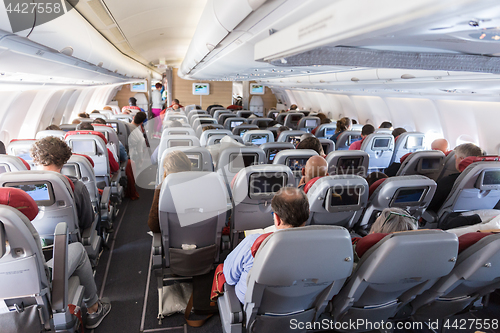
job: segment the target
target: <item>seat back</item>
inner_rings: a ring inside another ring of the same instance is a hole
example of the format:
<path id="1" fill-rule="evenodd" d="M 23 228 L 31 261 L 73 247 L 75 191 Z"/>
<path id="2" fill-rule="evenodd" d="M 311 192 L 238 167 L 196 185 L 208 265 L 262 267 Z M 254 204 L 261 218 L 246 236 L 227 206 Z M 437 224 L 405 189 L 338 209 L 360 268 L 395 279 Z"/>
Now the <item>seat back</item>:
<path id="1" fill-rule="evenodd" d="M 222 106 L 218 106 L 210 107 L 210 105 L 207 109 L 207 113 L 209 113 L 212 117 L 216 111 L 219 110 L 227 110 Z"/>
<path id="2" fill-rule="evenodd" d="M 112 115 L 110 119 L 114 119 L 119 120 L 130 123 L 134 122 L 133 121 L 133 117 L 131 115 L 125 114 L 115 114 L 117 115 Z"/>
<path id="3" fill-rule="evenodd" d="M 27 162 L 32 168 L 34 165 L 30 153 L 31 147 L 36 141 L 36 139 L 15 139 L 10 141 L 9 145 L 7 147 L 6 151 L 8 155 L 18 156 Z"/>
<path id="4" fill-rule="evenodd" d="M 305 166 L 308 160 L 312 156 L 317 156 L 318 154 L 317 152 L 311 149 L 289 149 L 287 150 L 282 150 L 277 153 L 273 161 L 273 164 L 280 164 L 288 166 L 292 171 L 294 175 L 296 182 L 296 186 L 298 185 L 302 176 L 302 170 Z"/>
<path id="5" fill-rule="evenodd" d="M 232 133 L 235 135 L 243 136 L 244 133 L 249 130 L 257 130 L 260 128 L 256 125 L 247 124 L 244 124 L 237 126 L 232 129 Z"/>
<path id="6" fill-rule="evenodd" d="M 471 304 L 483 296 L 492 292 L 500 287 L 500 234 L 482 233 L 471 233 L 459 236 L 459 253 L 456 264 L 451 273 L 441 278 L 428 290 L 411 302 L 414 313 L 417 318 L 445 318 L 461 312 Z"/>
<path id="7" fill-rule="evenodd" d="M 108 119 L 108 115 L 99 113 L 90 113 L 89 116 L 90 119 L 94 119 L 94 120 L 99 118 L 102 119 L 106 120 Z"/>
<path id="8" fill-rule="evenodd" d="M 14 207 L 21 207 L 20 211 L 25 211 L 30 218 L 36 216 L 38 208 L 31 198 L 27 198 L 24 192 L 14 189 L 1 189 L 0 194 L 0 273 L 2 280 L 0 287 L 0 302 L 10 310 L 0 313 L 0 325 L 4 333 L 27 332 L 40 332 L 53 329 L 52 314 L 50 303 L 50 283 L 46 269 L 39 236 L 27 217 Z M 23 310 L 16 312 L 16 308 Z"/>
<path id="9" fill-rule="evenodd" d="M 283 125 L 284 125 L 285 121 L 285 119 L 288 114 L 287 112 L 282 112 L 284 113 L 278 113 L 276 116 L 275 120 L 279 123 Z"/>
<path id="10" fill-rule="evenodd" d="M 473 161 L 473 163 L 467 166 L 456 180 L 452 189 L 437 214 L 439 221 L 445 220 L 450 213 L 487 209 L 493 209 L 500 200 L 500 164 L 497 157 L 468 157 L 461 162 L 461 166 L 465 163 Z"/>
<path id="11" fill-rule="evenodd" d="M 110 174 L 109 158 L 108 156 L 106 144 L 106 140 L 101 133 L 93 131 L 76 131 L 66 133 L 66 142 L 72 150 L 72 152 L 89 156 L 93 160 L 96 179 L 99 181 L 105 181 L 108 185 Z"/>
<path id="12" fill-rule="evenodd" d="M 300 130 L 302 130 L 309 133 L 315 128 L 320 125 L 321 120 L 318 117 L 306 116 L 299 120 L 297 127 Z"/>
<path id="13" fill-rule="evenodd" d="M 335 151 L 335 145 L 334 141 L 325 138 L 321 138 L 320 141 L 325 155 L 328 155 L 330 152 Z"/>
<path id="14" fill-rule="evenodd" d="M 363 141 L 361 146 L 361 150 L 365 151 L 369 156 L 369 173 L 375 171 L 381 171 L 389 166 L 394 152 L 394 137 L 390 134 L 374 133 L 367 136 Z"/>
<path id="15" fill-rule="evenodd" d="M 76 130 L 76 126 L 78 125 L 75 124 L 62 124 L 58 126 L 62 129 L 60 130 L 62 130 L 66 132 L 70 131 L 74 131 Z"/>
<path id="16" fill-rule="evenodd" d="M 407 154 L 417 152 L 425 149 L 424 145 L 425 139 L 425 134 L 420 132 L 405 132 L 398 136 L 395 140 L 394 153 L 390 163 L 399 162 L 402 157 Z"/>
<path id="17" fill-rule="evenodd" d="M 173 128 L 167 128 L 162 131 L 162 138 L 163 136 L 174 135 L 185 135 L 196 136 L 195 132 L 192 128 L 186 127 L 175 127 Z"/>
<path id="18" fill-rule="evenodd" d="M 247 124 L 248 119 L 247 118 L 239 117 L 231 117 L 225 119 L 223 124 L 224 128 L 224 129 L 232 131 L 235 127 L 245 124 Z M 220 116 L 223 117 L 227 114 L 224 114 Z"/>
<path id="19" fill-rule="evenodd" d="M 222 125 L 227 129 L 231 129 L 225 127 L 225 121 L 229 118 L 236 118 L 237 116 L 236 114 L 232 113 L 221 113 L 217 119 L 217 123 Z M 234 125 L 233 127 L 235 127 Z"/>
<path id="20" fill-rule="evenodd" d="M 272 132 L 267 130 L 248 130 L 243 136 L 243 142 L 246 143 L 251 143 L 256 145 L 259 146 L 266 143 L 270 142 L 274 142 L 274 136 Z"/>
<path id="21" fill-rule="evenodd" d="M 356 251 L 360 259 L 353 273 L 337 296 L 333 300 L 333 309 L 332 314 L 336 322 L 343 323 L 363 319 L 370 322 L 381 322 L 393 317 L 399 309 L 410 301 L 418 294 L 429 288 L 433 280 L 449 274 L 453 268 L 457 257 L 458 247 L 458 240 L 456 235 L 439 230 L 423 230 L 387 234 L 371 234 L 358 241 L 356 245 Z"/>
<path id="22" fill-rule="evenodd" d="M 66 176 L 72 176 L 78 178 L 86 187 L 89 193 L 93 205 L 98 205 L 99 201 L 100 195 L 98 191 L 97 182 L 93 165 L 92 159 L 88 156 L 81 155 L 77 154 L 73 154 L 61 170 L 61 173 Z"/>
<path id="23" fill-rule="evenodd" d="M 342 226 L 350 230 L 359 219 L 368 202 L 368 185 L 365 179 L 359 176 L 353 175 L 339 175 L 335 176 L 328 176 L 320 178 L 308 189 L 307 194 L 309 200 L 310 214 L 308 224 L 313 225 L 335 225 Z"/>
<path id="24" fill-rule="evenodd" d="M 258 147 L 249 147 L 229 147 L 220 151 L 219 158 L 217 165 L 217 172 L 224 180 L 226 184 L 230 184 L 235 175 L 242 169 L 254 165 L 265 164 L 267 161 L 263 150 Z"/>
<path id="25" fill-rule="evenodd" d="M 113 145 L 115 149 L 115 153 L 116 153 L 118 157 L 120 153 L 119 148 L 120 141 L 116 132 L 112 127 L 111 125 L 109 126 L 102 124 L 94 124 L 94 131 L 102 133 L 105 135 L 106 140 Z"/>
<path id="26" fill-rule="evenodd" d="M 44 138 L 44 137 L 53 136 L 61 139 L 64 140 L 64 135 L 65 137 L 66 132 L 62 130 L 45 130 L 37 132 L 36 137 L 37 140 Z"/>
<path id="27" fill-rule="evenodd" d="M 388 134 L 392 134 L 392 130 L 388 128 L 377 128 L 376 130 L 375 128 L 375 133 Z"/>
<path id="28" fill-rule="evenodd" d="M 254 115 L 254 113 L 253 111 L 245 110 L 241 110 L 236 112 L 237 117 L 245 118 L 249 118 L 250 116 Z"/>
<path id="29" fill-rule="evenodd" d="M 193 128 L 197 128 L 198 126 L 203 124 L 207 125 L 211 125 L 218 124 L 217 120 L 216 120 L 212 118 L 207 115 L 206 117 L 202 117 L 205 115 L 200 115 L 199 117 L 193 118 L 192 119 L 191 127 Z"/>
<path id="30" fill-rule="evenodd" d="M 288 112 L 284 120 L 284 126 L 286 126 L 294 130 L 298 130 L 299 128 L 298 126 L 301 119 L 306 116 L 303 113 L 299 112 Z"/>
<path id="31" fill-rule="evenodd" d="M 459 171 L 456 169 L 455 158 L 455 151 L 453 150 L 446 154 L 445 153 L 444 165 L 441 172 L 436 180 L 440 180 L 442 178 Z"/>
<path id="32" fill-rule="evenodd" d="M 203 124 L 196 127 L 195 128 L 195 132 L 197 137 L 200 138 L 203 132 L 203 128 L 210 126 L 215 127 L 215 129 L 219 129 L 220 130 L 224 129 L 223 125 L 217 124 Z"/>
<path id="33" fill-rule="evenodd" d="M 213 115 L 214 120 L 215 119 L 218 119 L 221 114 L 232 114 L 232 111 L 228 110 L 220 109 L 221 110 L 216 110 Z"/>
<path id="34" fill-rule="evenodd" d="M 295 186 L 295 179 L 291 171 L 287 166 L 281 165 L 257 165 L 244 168 L 239 171 L 231 185 L 231 189 L 234 207 L 233 206 L 231 221 L 231 243 L 234 249 L 244 236 L 243 232 L 247 230 L 263 228 L 273 225 L 274 222 L 271 207 L 271 201 L 274 196 L 282 187 Z"/>
<path id="35" fill-rule="evenodd" d="M 107 120 L 107 124 L 111 125 L 112 127 L 116 132 L 120 142 L 124 145 L 124 147 L 128 149 L 128 138 L 130 134 L 130 129 L 128 125 L 122 121 L 118 120 Z"/>
<path id="36" fill-rule="evenodd" d="M 189 123 L 191 123 L 192 118 L 198 116 L 196 115 L 201 115 L 208 114 L 207 111 L 201 110 L 190 110 L 192 111 L 188 111 L 187 115 Z M 213 118 L 217 119 L 216 117 Z"/>
<path id="37" fill-rule="evenodd" d="M 307 226 L 276 231 L 264 240 L 256 253 L 253 266 L 248 275 L 248 280 L 244 306 L 246 318 L 246 327 L 252 332 L 293 332 L 291 323 L 293 319 L 305 324 L 314 321 L 322 313 L 330 299 L 337 294 L 346 279 L 352 271 L 352 249 L 349 233 L 343 227 L 327 226 Z"/>
<path id="38" fill-rule="evenodd" d="M 263 129 L 267 128 L 270 122 L 274 121 L 273 120 L 272 118 L 253 118 L 255 119 L 251 119 L 251 124 L 256 125 L 260 128 Z"/>
<path id="39" fill-rule="evenodd" d="M 288 142 L 268 142 L 260 146 L 260 147 L 264 152 L 267 159 L 267 164 L 272 164 L 275 157 L 278 152 L 282 150 L 291 149 L 295 149 L 295 148 L 292 143 Z"/>
<path id="40" fill-rule="evenodd" d="M 159 202 L 159 219 L 163 246 L 165 267 L 170 267 L 173 273 L 182 276 L 192 276 L 208 273 L 219 258 L 219 245 L 221 241 L 221 231 L 225 224 L 228 198 L 227 189 L 221 177 L 216 173 L 210 172 L 193 171 L 170 174 L 166 177 L 162 184 Z M 196 245 L 196 249 L 187 251 L 182 249 L 183 244 Z"/>
<path id="41" fill-rule="evenodd" d="M 163 152 L 168 148 L 173 147 L 200 147 L 200 142 L 198 138 L 194 136 L 184 135 L 170 135 L 168 136 L 162 136 L 158 150 L 158 156 L 162 156 Z"/>
<path id="42" fill-rule="evenodd" d="M 81 239 L 73 191 L 73 185 L 67 177 L 57 172 L 36 170 L 37 171 L 23 171 L 0 174 L 0 187 L 18 188 L 29 194 L 35 201 L 39 208 L 39 214 L 31 221 L 41 238 L 45 239 L 47 245 L 51 245 L 54 238 L 54 232 L 57 224 L 66 221 L 71 241 L 80 241 Z"/>
<path id="43" fill-rule="evenodd" d="M 29 164 L 21 158 L 20 157 L 2 154 L 0 154 L 0 174 L 5 172 L 22 171 L 30 170 L 31 168 Z"/>
<path id="44" fill-rule="evenodd" d="M 363 214 L 362 219 L 359 224 L 362 228 L 368 229 L 371 226 L 383 209 L 392 207 L 396 207 L 405 209 L 418 220 L 422 215 L 429 204 L 435 192 L 437 186 L 435 181 L 424 176 L 416 175 L 406 176 L 391 177 L 384 180 L 376 189 L 369 198 L 368 204 Z"/>
<path id="45" fill-rule="evenodd" d="M 165 116 L 164 121 L 178 121 L 182 123 L 190 123 L 187 116 L 183 113 L 177 113 L 168 112 Z"/>
<path id="46" fill-rule="evenodd" d="M 423 175 L 436 181 L 444 166 L 445 155 L 441 151 L 435 150 L 431 150 L 429 151 L 419 151 L 411 154 L 405 158 L 400 167 L 397 173 L 397 176 L 412 175 Z M 400 160 L 396 160 L 397 163 Z"/>
<path id="47" fill-rule="evenodd" d="M 211 137 L 216 137 L 220 140 L 223 137 L 227 135 L 232 135 L 232 133 L 230 130 L 222 129 L 217 129 L 213 130 L 207 130 L 203 132 L 202 133 L 200 139 L 200 145 L 203 146 L 207 146 L 208 142 Z M 216 145 L 217 142 L 212 143 Z"/>
<path id="48" fill-rule="evenodd" d="M 336 145 L 336 150 L 348 150 L 351 144 L 356 141 L 361 140 L 361 131 L 356 131 L 353 130 L 349 131 L 345 131 L 339 134 L 337 138 Z"/>
<path id="49" fill-rule="evenodd" d="M 164 150 L 158 164 L 157 180 L 156 184 L 158 185 L 163 180 L 164 170 L 164 160 L 168 154 L 174 151 L 181 151 L 185 153 L 191 162 L 191 171 L 204 171 L 213 172 L 214 170 L 212 156 L 208 150 L 204 147 L 172 147 Z"/>
<path id="50" fill-rule="evenodd" d="M 300 141 L 300 137 L 305 134 L 307 134 L 306 132 L 299 130 L 289 130 L 281 132 L 281 133 L 278 138 L 277 142 L 291 142 L 295 147 Z"/>
<path id="51" fill-rule="evenodd" d="M 331 123 L 319 125 L 319 128 L 317 129 L 315 134 L 317 138 L 325 138 L 329 139 L 330 138 L 335 134 L 336 128 L 336 122 L 331 122 Z"/>
<path id="52" fill-rule="evenodd" d="M 338 150 L 332 152 L 327 155 L 326 160 L 328 164 L 328 171 L 329 175 L 342 175 L 347 174 L 358 175 L 366 178 L 369 162 L 369 156 L 366 152 L 358 150 Z"/>

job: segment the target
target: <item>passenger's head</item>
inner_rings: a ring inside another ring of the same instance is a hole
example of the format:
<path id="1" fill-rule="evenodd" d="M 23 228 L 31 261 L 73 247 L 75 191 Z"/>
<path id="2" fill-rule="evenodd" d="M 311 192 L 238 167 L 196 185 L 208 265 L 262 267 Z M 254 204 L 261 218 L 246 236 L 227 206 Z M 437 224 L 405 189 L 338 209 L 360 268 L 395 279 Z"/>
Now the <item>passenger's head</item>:
<path id="1" fill-rule="evenodd" d="M 159 90 L 161 90 L 162 86 L 163 85 L 159 82 L 155 84 L 155 88 Z"/>
<path id="2" fill-rule="evenodd" d="M 129 100 L 129 105 L 132 106 L 136 106 L 137 100 L 136 98 L 132 97 L 130 97 Z"/>
<path id="3" fill-rule="evenodd" d="M 98 124 L 103 124 L 105 125 L 107 123 L 106 120 L 105 120 L 101 118 L 98 118 L 94 119 L 93 123 Z"/>
<path id="4" fill-rule="evenodd" d="M 165 178 L 167 175 L 175 173 L 187 171 L 191 171 L 191 162 L 184 152 L 176 150 L 166 155 L 166 156 L 163 162 L 164 173 L 163 177 Z"/>
<path id="5" fill-rule="evenodd" d="M 112 108 L 110 106 L 107 106 L 103 107 L 103 110 L 112 111 Z"/>
<path id="6" fill-rule="evenodd" d="M 339 133 L 348 130 L 351 126 L 351 122 L 350 118 L 346 117 L 342 117 L 344 118 L 339 119 L 336 124 L 336 133 Z"/>
<path id="7" fill-rule="evenodd" d="M 369 135 L 374 133 L 375 131 L 375 130 L 374 126 L 370 124 L 367 124 L 362 127 L 361 135 L 363 138 Z"/>
<path id="8" fill-rule="evenodd" d="M 314 178 L 319 177 L 323 177 L 328 175 L 328 164 L 324 158 L 320 156 L 311 156 L 308 160 L 304 169 L 302 169 L 302 174 L 305 178 L 305 184 Z"/>
<path id="9" fill-rule="evenodd" d="M 209 126 L 202 127 L 202 132 L 209 130 L 215 129 L 217 128 L 211 125 L 207 125 Z"/>
<path id="10" fill-rule="evenodd" d="M 418 224 L 415 218 L 411 216 L 408 212 L 402 209 L 393 207 L 384 209 L 380 215 L 375 221 L 370 229 L 370 233 L 388 233 L 405 231 L 416 230 L 418 229 Z"/>
<path id="11" fill-rule="evenodd" d="M 320 124 L 327 124 L 331 123 L 331 120 L 328 118 L 323 118 L 325 119 L 321 119 Z"/>
<path id="12" fill-rule="evenodd" d="M 97 110 L 94 110 L 90 113 L 95 114 L 99 114 L 101 113 Z"/>
<path id="13" fill-rule="evenodd" d="M 53 124 L 49 125 L 49 126 L 44 129 L 46 130 L 56 130 L 60 131 L 61 129 L 60 127 L 54 124 Z"/>
<path id="14" fill-rule="evenodd" d="M 290 130 L 290 128 L 286 126 L 282 126 L 278 128 L 277 134 L 278 138 L 282 132 Z"/>
<path id="15" fill-rule="evenodd" d="M 320 122 L 321 121 L 324 119 L 328 119 L 326 115 L 323 113 L 321 112 L 317 114 L 316 117 L 320 118 Z"/>
<path id="16" fill-rule="evenodd" d="M 431 145 L 431 149 L 433 150 L 437 150 L 441 151 L 446 154 L 448 150 L 449 144 L 447 140 L 443 138 L 439 139 L 437 139 L 432 142 Z"/>
<path id="17" fill-rule="evenodd" d="M 459 165 L 461 161 L 467 157 L 474 156 L 481 156 L 482 154 L 482 149 L 477 146 L 471 143 L 465 143 L 460 145 L 455 148 L 455 164 L 457 171 L 461 171 L 459 169 Z"/>
<path id="18" fill-rule="evenodd" d="M 145 113 L 143 112 L 139 112 L 134 116 L 133 123 L 136 125 L 140 125 L 145 121 L 147 117 Z"/>
<path id="19" fill-rule="evenodd" d="M 365 178 L 368 184 L 368 188 L 369 187 L 378 180 L 387 178 L 389 177 L 385 174 L 381 172 L 372 172 Z"/>
<path id="20" fill-rule="evenodd" d="M 59 172 L 63 166 L 72 156 L 72 152 L 70 148 L 66 143 L 66 142 L 56 137 L 49 136 L 36 141 L 31 148 L 31 155 L 35 164 L 39 166 L 44 170 L 54 171 Z"/>
<path id="21" fill-rule="evenodd" d="M 94 129 L 93 125 L 89 122 L 82 122 L 76 126 L 76 130 L 84 130 L 93 131 Z"/>
<path id="22" fill-rule="evenodd" d="M 4 144 L 1 140 L 0 142 L 0 154 L 6 154 L 6 149 Z"/>
<path id="23" fill-rule="evenodd" d="M 183 127 L 182 123 L 180 121 L 174 120 L 170 122 L 168 126 L 169 128 L 176 127 Z"/>
<path id="24" fill-rule="evenodd" d="M 173 103 L 175 106 L 175 104 L 179 105 L 180 103 L 178 99 L 173 99 Z"/>
<path id="25" fill-rule="evenodd" d="M 296 104 L 292 104 L 290 107 L 290 111 L 293 111 L 298 109 L 298 106 Z"/>
<path id="26" fill-rule="evenodd" d="M 297 146 L 296 149 L 311 149 L 315 151 L 320 155 L 324 155 L 324 152 L 321 143 L 319 139 L 313 136 L 303 139 L 302 138 L 300 142 Z"/>
<path id="27" fill-rule="evenodd" d="M 385 128 L 389 129 L 392 128 L 392 123 L 388 121 L 384 121 L 384 123 L 383 121 L 379 127 L 380 128 Z"/>
<path id="28" fill-rule="evenodd" d="M 179 108 L 179 104 L 173 104 L 172 107 L 173 110 L 178 110 Z"/>
<path id="29" fill-rule="evenodd" d="M 400 127 L 395 129 L 392 132 L 393 137 L 395 138 L 404 133 L 407 132 L 404 128 Z"/>
<path id="30" fill-rule="evenodd" d="M 80 113 L 78 115 L 79 118 L 90 118 L 88 114 L 84 112 Z"/>
<path id="31" fill-rule="evenodd" d="M 352 125 L 358 124 L 357 120 L 353 119 L 350 121 L 352 121 Z"/>
<path id="32" fill-rule="evenodd" d="M 283 187 L 276 193 L 271 202 L 271 206 L 274 213 L 274 222 L 277 229 L 283 229 L 303 226 L 309 218 L 309 205 L 307 197 L 303 191 L 292 187 Z"/>
<path id="33" fill-rule="evenodd" d="M 76 124 L 76 125 L 81 123 L 81 120 L 77 119 L 74 119 L 72 122 L 72 124 Z"/>

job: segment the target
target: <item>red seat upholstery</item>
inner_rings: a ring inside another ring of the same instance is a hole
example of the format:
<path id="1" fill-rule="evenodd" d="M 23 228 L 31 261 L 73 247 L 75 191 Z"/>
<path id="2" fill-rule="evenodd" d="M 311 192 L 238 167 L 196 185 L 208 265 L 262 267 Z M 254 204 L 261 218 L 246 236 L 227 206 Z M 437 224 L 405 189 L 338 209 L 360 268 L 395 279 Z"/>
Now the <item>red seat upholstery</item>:
<path id="1" fill-rule="evenodd" d="M 94 163 L 93 159 L 89 156 L 84 154 L 74 153 L 72 154 L 75 155 L 76 155 L 84 157 L 89 161 L 92 166 L 93 167 L 94 167 Z"/>
<path id="2" fill-rule="evenodd" d="M 462 160 L 459 165 L 459 171 L 462 172 L 467 168 L 470 164 L 483 161 L 499 161 L 500 157 L 498 156 L 478 156 L 480 157 L 473 156 L 469 156 Z"/>
<path id="3" fill-rule="evenodd" d="M 31 170 L 31 169 L 30 165 L 23 159 L 24 158 L 18 157 L 26 167 L 28 169 L 26 170 Z"/>
<path id="4" fill-rule="evenodd" d="M 315 182 L 319 180 L 321 177 L 317 176 L 319 177 L 316 177 L 312 179 L 307 183 L 305 185 L 303 189 L 306 194 L 308 193 L 309 189 L 313 186 Z"/>
<path id="5" fill-rule="evenodd" d="M 263 241 L 273 233 L 271 232 L 269 233 L 263 234 L 258 237 L 253 244 L 251 248 L 251 252 L 253 257 L 255 257 L 255 256 Z"/>
<path id="6" fill-rule="evenodd" d="M 400 162 L 401 164 L 405 161 L 407 157 L 408 157 L 413 153 L 411 153 L 411 152 L 404 155 L 400 158 Z"/>
<path id="7" fill-rule="evenodd" d="M 388 178 L 382 178 L 384 179 L 380 179 L 373 183 L 369 188 L 369 197 L 373 194 L 376 189 Z"/>
<path id="8" fill-rule="evenodd" d="M 360 239 L 356 244 L 356 246 L 355 250 L 359 258 L 361 258 L 372 246 L 376 244 L 386 236 L 389 235 L 386 233 L 374 233 L 366 236 Z"/>
<path id="9" fill-rule="evenodd" d="M 94 135 L 98 136 L 103 140 L 106 145 L 107 143 L 107 141 L 103 133 L 95 131 L 70 131 L 66 133 L 65 138 L 65 140 L 68 136 L 73 135 Z"/>
<path id="10" fill-rule="evenodd" d="M 112 126 L 108 124 L 102 124 L 96 123 L 92 123 L 92 126 L 97 127 L 95 126 L 100 126 L 112 128 Z"/>
<path id="11" fill-rule="evenodd" d="M 463 235 L 458 238 L 459 242 L 459 248 L 458 253 L 460 253 L 480 240 L 485 237 L 494 234 L 492 233 L 472 232 L 474 233 L 468 233 Z"/>
<path id="12" fill-rule="evenodd" d="M 36 203 L 32 197 L 25 192 L 16 188 L 12 188 L 4 187 L 0 189 L 0 204 L 9 206 L 15 208 L 27 217 L 30 221 L 34 220 L 37 215 L 39 211 L 38 207 Z"/>
<path id="13" fill-rule="evenodd" d="M 74 192 L 75 188 L 74 184 L 73 183 L 69 177 L 65 175 L 65 176 L 69 183 L 73 192 Z"/>
<path id="14" fill-rule="evenodd" d="M 38 141 L 35 139 L 12 139 L 10 142 L 10 143 L 18 141 Z"/>

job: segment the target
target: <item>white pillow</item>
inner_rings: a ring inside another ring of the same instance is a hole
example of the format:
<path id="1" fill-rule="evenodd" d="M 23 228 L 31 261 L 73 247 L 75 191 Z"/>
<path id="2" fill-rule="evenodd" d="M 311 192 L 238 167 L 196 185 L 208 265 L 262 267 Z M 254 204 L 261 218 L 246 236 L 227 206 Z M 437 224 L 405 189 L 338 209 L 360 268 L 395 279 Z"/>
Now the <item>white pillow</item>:
<path id="1" fill-rule="evenodd" d="M 469 233 L 476 232 L 481 230 L 500 229 L 500 216 L 497 216 L 491 220 L 486 222 L 479 223 L 474 225 L 461 227 L 456 228 L 447 230 L 447 231 L 455 234 L 459 237 L 464 234 Z"/>

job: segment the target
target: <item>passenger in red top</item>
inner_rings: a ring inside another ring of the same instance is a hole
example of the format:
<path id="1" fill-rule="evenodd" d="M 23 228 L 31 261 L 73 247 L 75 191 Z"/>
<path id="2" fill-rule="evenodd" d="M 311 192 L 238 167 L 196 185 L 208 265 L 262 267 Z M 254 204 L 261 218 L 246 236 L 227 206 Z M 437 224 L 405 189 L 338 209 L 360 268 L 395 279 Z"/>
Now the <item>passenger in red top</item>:
<path id="1" fill-rule="evenodd" d="M 367 136 L 375 132 L 375 129 L 373 125 L 367 124 L 362 127 L 361 136 L 362 139 L 351 144 L 349 148 L 349 150 L 360 150 L 361 148 L 362 143 Z"/>
<path id="2" fill-rule="evenodd" d="M 133 97 L 130 97 L 129 100 L 129 106 L 124 106 L 122 109 L 122 113 L 128 113 L 127 110 L 138 110 L 144 112 L 141 108 L 136 105 L 137 101 L 137 99 Z"/>

